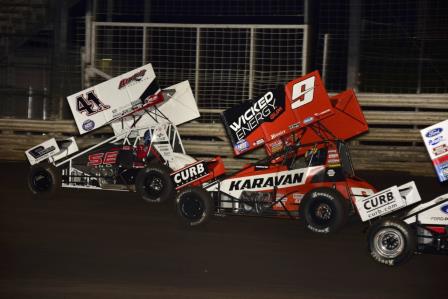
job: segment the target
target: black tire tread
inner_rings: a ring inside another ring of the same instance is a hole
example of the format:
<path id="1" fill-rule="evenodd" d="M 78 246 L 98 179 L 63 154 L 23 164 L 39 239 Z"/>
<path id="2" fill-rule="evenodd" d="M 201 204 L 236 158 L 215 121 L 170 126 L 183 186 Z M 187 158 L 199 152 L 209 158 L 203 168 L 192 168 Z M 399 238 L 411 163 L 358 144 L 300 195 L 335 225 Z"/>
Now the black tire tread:
<path id="1" fill-rule="evenodd" d="M 185 225 L 190 226 L 196 226 L 203 225 L 210 221 L 210 219 L 213 214 L 215 210 L 215 205 L 210 195 L 207 191 L 200 187 L 187 187 L 179 192 L 176 198 L 176 209 L 178 214 L 182 220 Z M 203 202 L 205 207 L 203 216 L 200 220 L 193 221 L 184 217 L 181 210 L 180 203 L 181 198 L 189 193 L 195 193 L 197 197 L 199 197 Z"/>
<path id="2" fill-rule="evenodd" d="M 35 198 L 44 199 L 48 199 L 52 198 L 57 191 L 61 188 L 62 178 L 60 170 L 52 164 L 48 163 L 41 163 L 31 166 L 29 171 L 28 176 L 27 184 L 30 191 L 34 194 Z M 44 170 L 50 174 L 52 181 L 52 185 L 49 190 L 44 192 L 36 190 L 33 186 L 32 181 L 33 176 L 38 172 Z"/>
<path id="3" fill-rule="evenodd" d="M 395 266 L 400 265 L 408 261 L 413 255 L 416 249 L 417 243 L 416 234 L 408 224 L 403 221 L 399 219 L 391 218 L 385 218 L 377 221 L 370 227 L 367 234 L 368 244 L 368 249 L 370 254 L 372 258 L 378 262 L 388 266 Z M 380 255 L 373 250 L 373 240 L 376 233 L 385 228 L 390 228 L 390 227 L 394 228 L 400 231 L 403 235 L 405 242 L 405 247 L 403 251 L 400 255 L 393 259 L 381 257 Z"/>
<path id="4" fill-rule="evenodd" d="M 135 187 L 137 192 L 141 197 L 141 198 L 150 203 L 163 203 L 167 202 L 175 197 L 175 192 L 174 185 L 170 176 L 170 174 L 172 171 L 168 166 L 162 165 L 158 163 L 151 163 L 149 166 L 139 171 L 137 175 L 135 183 Z M 147 193 L 144 185 L 146 177 L 150 172 L 155 172 L 161 175 L 164 181 L 165 188 L 159 198 L 155 199 L 151 198 Z"/>
<path id="5" fill-rule="evenodd" d="M 349 202 L 336 190 L 332 188 L 325 187 L 321 187 L 309 191 L 304 197 L 300 205 L 299 210 L 300 217 L 305 227 L 311 231 L 324 234 L 333 233 L 338 231 L 345 225 L 348 220 L 349 212 Z M 334 209 L 333 213 L 336 213 L 336 217 L 331 224 L 326 227 L 319 227 L 318 224 L 314 223 L 311 218 L 309 209 L 311 204 L 316 198 L 312 195 L 319 192 L 327 194 L 334 199 L 330 201 L 334 204 Z"/>

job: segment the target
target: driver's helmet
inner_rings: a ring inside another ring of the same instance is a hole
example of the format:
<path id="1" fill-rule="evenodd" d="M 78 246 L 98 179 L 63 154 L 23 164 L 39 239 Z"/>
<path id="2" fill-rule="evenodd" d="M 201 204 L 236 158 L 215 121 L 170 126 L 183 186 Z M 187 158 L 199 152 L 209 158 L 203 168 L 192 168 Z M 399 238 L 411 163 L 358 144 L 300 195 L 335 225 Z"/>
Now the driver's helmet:
<path id="1" fill-rule="evenodd" d="M 145 146 L 150 145 L 151 141 L 151 133 L 149 129 L 147 130 L 146 130 L 143 137 L 144 141 L 144 144 Z"/>
<path id="2" fill-rule="evenodd" d="M 304 157 L 306 163 L 309 163 L 314 153 L 314 150 L 312 149 L 310 149 L 306 151 Z"/>

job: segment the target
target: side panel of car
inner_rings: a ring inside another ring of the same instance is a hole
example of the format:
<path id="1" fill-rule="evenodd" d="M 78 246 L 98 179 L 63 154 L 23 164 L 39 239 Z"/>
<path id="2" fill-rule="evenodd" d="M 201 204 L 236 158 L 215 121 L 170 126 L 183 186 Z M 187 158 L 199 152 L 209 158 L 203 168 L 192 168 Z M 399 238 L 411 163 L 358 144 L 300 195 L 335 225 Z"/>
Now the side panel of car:
<path id="1" fill-rule="evenodd" d="M 404 221 L 409 224 L 416 223 L 425 225 L 442 226 L 448 226 L 448 195 L 445 194 L 431 201 L 421 204 L 408 212 L 406 216 L 404 217 Z"/>
<path id="2" fill-rule="evenodd" d="M 317 188 L 335 188 L 346 200 L 350 197 L 348 185 L 344 179 L 337 181 L 321 181 L 317 183 L 312 182 L 315 175 L 325 171 L 325 167 L 321 165 L 312 167 L 289 170 L 283 166 L 267 166 L 263 168 L 255 166 L 248 168 L 234 176 L 224 180 L 208 189 L 210 191 L 219 191 L 221 195 L 220 208 L 231 209 L 237 213 L 254 211 L 249 205 L 258 205 L 263 204 L 265 212 L 276 213 L 282 216 L 286 211 L 297 217 L 301 199 L 309 192 Z"/>

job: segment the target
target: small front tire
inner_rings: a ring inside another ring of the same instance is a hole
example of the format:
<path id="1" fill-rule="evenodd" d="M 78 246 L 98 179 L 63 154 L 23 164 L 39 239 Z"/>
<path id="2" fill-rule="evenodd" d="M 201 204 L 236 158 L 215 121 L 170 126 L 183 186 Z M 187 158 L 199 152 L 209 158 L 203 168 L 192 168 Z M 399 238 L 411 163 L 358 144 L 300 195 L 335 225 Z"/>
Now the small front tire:
<path id="1" fill-rule="evenodd" d="M 29 171 L 28 178 L 28 186 L 31 192 L 38 198 L 51 198 L 56 191 L 60 189 L 62 183 L 60 170 L 53 165 L 48 163 L 40 163 L 32 166 Z"/>
<path id="2" fill-rule="evenodd" d="M 178 195 L 176 199 L 176 207 L 178 214 L 188 226 L 196 226 L 204 224 L 209 221 L 215 209 L 214 203 L 209 193 L 203 189 L 199 187 L 194 187 L 190 188 L 187 188 L 181 191 Z"/>
<path id="3" fill-rule="evenodd" d="M 170 199 L 174 198 L 175 194 L 174 185 L 172 180 L 170 176 L 171 170 L 168 166 L 153 164 L 146 168 L 140 170 L 136 178 L 135 186 L 138 194 L 146 201 L 150 203 L 162 203 L 166 202 Z"/>
<path id="4" fill-rule="evenodd" d="M 368 236 L 368 249 L 373 259 L 380 263 L 390 266 L 395 266 L 405 262 L 411 258 L 416 248 L 416 238 L 415 233 L 408 224 L 401 220 L 395 219 L 382 219 L 376 223 L 369 229 Z"/>

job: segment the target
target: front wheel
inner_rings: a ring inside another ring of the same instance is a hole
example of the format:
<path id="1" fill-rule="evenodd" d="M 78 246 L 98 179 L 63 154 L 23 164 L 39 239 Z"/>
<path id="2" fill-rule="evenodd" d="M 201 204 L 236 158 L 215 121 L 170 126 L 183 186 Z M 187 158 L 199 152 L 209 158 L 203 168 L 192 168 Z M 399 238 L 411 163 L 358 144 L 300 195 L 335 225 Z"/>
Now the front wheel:
<path id="1" fill-rule="evenodd" d="M 60 170 L 55 167 L 54 165 L 46 163 L 42 163 L 40 164 L 36 164 L 31 167 L 28 176 L 28 186 L 30 190 L 36 197 L 41 198 L 51 198 L 56 191 L 60 189 L 62 183 Z"/>
<path id="2" fill-rule="evenodd" d="M 369 230 L 368 235 L 368 248 L 371 255 L 377 262 L 390 266 L 398 265 L 408 260 L 414 253 L 416 246 L 416 238 L 415 234 L 408 224 L 403 221 L 396 219 L 383 219 L 374 224 Z"/>
<path id="3" fill-rule="evenodd" d="M 160 203 L 167 202 L 169 199 L 174 198 L 175 194 L 174 185 L 172 181 L 170 176 L 171 170 L 169 167 L 162 165 L 152 165 L 139 171 L 138 176 L 137 174 L 135 185 L 137 193 L 146 201 L 152 203 Z"/>
<path id="4" fill-rule="evenodd" d="M 306 227 L 313 232 L 326 234 L 334 232 L 340 229 L 347 222 L 349 209 L 347 200 L 342 197 L 335 189 L 329 188 L 317 188 L 307 193 L 301 203 L 299 208 L 300 216 Z"/>
<path id="5" fill-rule="evenodd" d="M 181 191 L 178 195 L 176 199 L 176 208 L 179 215 L 184 221 L 187 225 L 191 226 L 195 226 L 199 225 L 204 224 L 208 222 L 214 211 L 215 207 L 211 197 L 209 193 L 203 189 L 199 187 L 195 187 L 191 188 L 187 188 Z"/>

